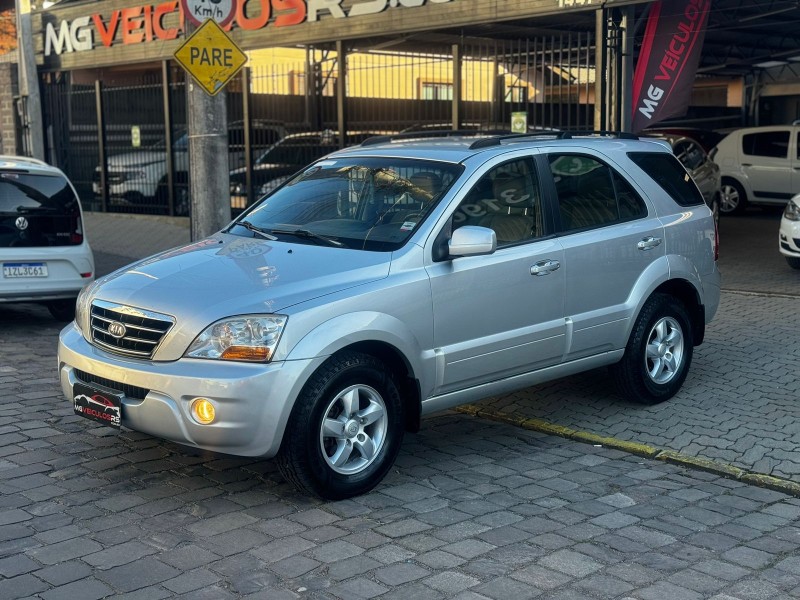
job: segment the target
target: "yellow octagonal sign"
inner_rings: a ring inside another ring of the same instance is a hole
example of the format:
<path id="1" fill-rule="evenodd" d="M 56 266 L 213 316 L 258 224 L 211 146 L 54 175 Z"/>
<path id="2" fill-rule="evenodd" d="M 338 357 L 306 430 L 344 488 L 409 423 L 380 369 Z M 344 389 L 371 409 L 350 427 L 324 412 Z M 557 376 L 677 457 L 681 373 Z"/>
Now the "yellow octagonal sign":
<path id="1" fill-rule="evenodd" d="M 247 63 L 247 57 L 219 25 L 215 21 L 208 19 L 188 38 L 174 54 L 176 60 L 197 82 L 209 95 L 216 95 L 228 82 Z"/>

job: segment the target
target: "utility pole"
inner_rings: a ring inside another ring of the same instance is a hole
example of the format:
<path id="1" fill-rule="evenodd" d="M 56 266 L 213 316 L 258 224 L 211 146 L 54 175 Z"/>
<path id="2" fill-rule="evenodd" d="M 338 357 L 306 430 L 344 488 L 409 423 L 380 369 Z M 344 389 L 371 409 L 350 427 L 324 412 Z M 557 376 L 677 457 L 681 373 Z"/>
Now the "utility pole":
<path id="1" fill-rule="evenodd" d="M 41 102 L 32 35 L 31 12 L 30 0 L 15 0 L 16 19 L 17 23 L 18 57 L 21 101 L 23 105 L 23 122 L 26 140 L 25 147 L 32 157 L 41 160 L 45 160 L 44 132 L 43 131 Z"/>
<path id="2" fill-rule="evenodd" d="M 233 19 L 236 9 L 236 0 L 223 0 L 209 5 L 203 0 L 181 0 L 185 19 L 185 41 L 173 56 L 187 71 L 186 87 L 187 101 L 187 125 L 189 160 L 189 186 L 191 202 L 191 240 L 201 239 L 218 231 L 231 221 L 227 108 L 225 85 L 246 63 L 247 58 L 222 29 Z"/>
<path id="3" fill-rule="evenodd" d="M 187 73 L 187 121 L 189 161 L 189 186 L 191 202 L 191 239 L 196 240 L 209 236 L 228 224 L 231 220 L 230 195 L 228 132 L 226 102 L 226 94 L 224 90 L 213 96 L 208 95 Z"/>

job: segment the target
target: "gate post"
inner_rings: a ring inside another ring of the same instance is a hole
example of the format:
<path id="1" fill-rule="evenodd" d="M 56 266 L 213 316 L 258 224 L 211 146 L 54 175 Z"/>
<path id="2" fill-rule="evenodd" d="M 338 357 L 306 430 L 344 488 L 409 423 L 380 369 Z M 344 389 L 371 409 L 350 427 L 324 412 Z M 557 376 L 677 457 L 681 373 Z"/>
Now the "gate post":
<path id="1" fill-rule="evenodd" d="M 452 44 L 452 51 L 453 75 L 452 73 L 453 85 L 452 110 L 452 130 L 458 130 L 461 128 L 462 119 L 461 108 L 462 84 L 462 48 L 457 44 Z"/>
<path id="2" fill-rule="evenodd" d="M 606 28 L 605 10 L 601 8 L 595 11 L 595 83 L 594 106 L 594 130 L 601 131 L 606 129 L 606 122 L 605 118 L 606 112 L 605 81 L 607 73 L 606 68 L 606 57 L 605 50 Z"/>
<path id="3" fill-rule="evenodd" d="M 108 186 L 108 171 L 106 151 L 106 139 L 102 92 L 102 81 L 96 79 L 95 84 L 96 116 L 97 116 L 97 131 L 100 168 L 101 204 L 101 212 L 107 212 L 109 195 Z"/>
<path id="4" fill-rule="evenodd" d="M 162 62 L 162 89 L 165 135 L 166 166 L 167 176 L 167 203 L 168 213 L 171 217 L 175 215 L 175 186 L 173 151 L 172 124 L 170 82 L 169 63 L 167 59 Z"/>
<path id="5" fill-rule="evenodd" d="M 342 40 L 336 40 L 337 66 L 336 99 L 338 128 L 339 134 L 339 147 L 342 148 L 346 147 L 347 137 L 347 117 L 346 78 L 346 71 L 347 51 Z"/>
<path id="6" fill-rule="evenodd" d="M 249 207 L 253 201 L 252 178 L 253 164 L 251 130 L 251 118 L 250 111 L 251 107 L 250 88 L 251 74 L 250 67 L 244 67 L 241 73 L 242 101 L 243 127 L 244 163 L 245 171 L 246 207 Z"/>

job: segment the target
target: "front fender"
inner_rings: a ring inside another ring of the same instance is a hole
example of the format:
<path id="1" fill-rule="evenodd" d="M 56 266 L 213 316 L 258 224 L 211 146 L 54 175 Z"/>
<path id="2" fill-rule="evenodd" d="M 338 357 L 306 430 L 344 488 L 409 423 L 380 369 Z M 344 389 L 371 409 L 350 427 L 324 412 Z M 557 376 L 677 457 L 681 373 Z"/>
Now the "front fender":
<path id="1" fill-rule="evenodd" d="M 361 311 L 341 315 L 324 322 L 310 330 L 291 348 L 285 360 L 303 360 L 330 356 L 343 349 L 364 342 L 381 343 L 392 347 L 405 358 L 414 377 L 420 380 L 422 392 L 430 388 L 435 380 L 435 367 L 432 355 L 426 358 L 417 337 L 407 324 L 395 317 L 384 313 L 369 311 Z"/>

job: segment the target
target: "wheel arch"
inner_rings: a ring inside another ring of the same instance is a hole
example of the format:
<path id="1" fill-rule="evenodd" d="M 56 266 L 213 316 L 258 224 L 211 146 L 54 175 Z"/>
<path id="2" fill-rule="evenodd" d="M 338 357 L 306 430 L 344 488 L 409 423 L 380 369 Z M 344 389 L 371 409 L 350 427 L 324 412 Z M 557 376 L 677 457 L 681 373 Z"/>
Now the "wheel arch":
<path id="1" fill-rule="evenodd" d="M 432 376 L 424 372 L 426 366 L 420 344 L 408 327 L 396 318 L 386 314 L 369 312 L 359 312 L 339 316 L 316 327 L 298 340 L 286 358 L 290 360 L 326 356 L 325 363 L 344 352 L 352 351 L 372 356 L 378 359 L 390 369 L 395 376 L 404 405 L 406 430 L 418 431 L 421 415 L 422 386 L 421 379 L 432 380 Z"/>
<path id="2" fill-rule="evenodd" d="M 419 430 L 421 418 L 421 393 L 419 380 L 415 376 L 413 367 L 402 352 L 394 346 L 384 341 L 372 340 L 364 340 L 344 347 L 331 356 L 329 360 L 345 352 L 356 352 L 374 357 L 379 360 L 394 374 L 404 407 L 405 423 L 405 430 L 415 432 Z"/>
<path id="3" fill-rule="evenodd" d="M 704 341 L 705 327 L 705 311 L 697 289 L 692 283 L 685 279 L 671 279 L 659 285 L 651 294 L 664 293 L 679 299 L 685 306 L 691 320 L 693 339 L 693 345 L 698 346 Z"/>

